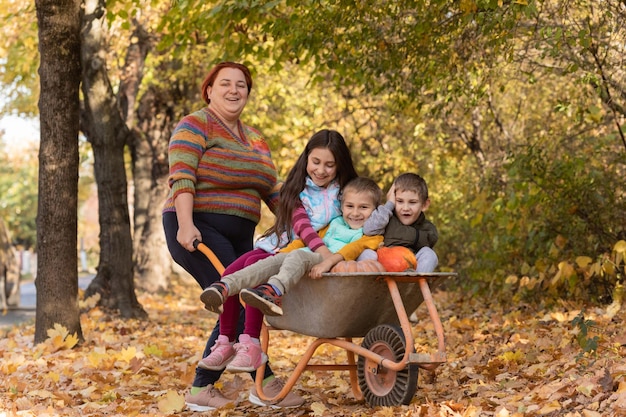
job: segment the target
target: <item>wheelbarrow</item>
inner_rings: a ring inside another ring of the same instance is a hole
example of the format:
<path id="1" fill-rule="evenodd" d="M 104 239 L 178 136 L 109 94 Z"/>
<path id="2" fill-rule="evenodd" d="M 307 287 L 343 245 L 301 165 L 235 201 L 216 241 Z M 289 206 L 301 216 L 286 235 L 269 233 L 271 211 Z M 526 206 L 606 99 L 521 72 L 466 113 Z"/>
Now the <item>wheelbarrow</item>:
<path id="1" fill-rule="evenodd" d="M 422 273 L 408 271 L 404 272 L 361 272 L 323 273 L 321 279 L 302 279 L 282 299 L 283 316 L 265 316 L 266 323 L 261 330 L 261 347 L 267 355 L 271 330 L 286 330 L 316 338 L 305 351 L 281 391 L 275 397 L 267 397 L 262 390 L 265 363 L 258 369 L 255 385 L 259 399 L 271 404 L 280 402 L 291 390 L 304 371 L 332 371 L 339 370 L 349 372 L 351 388 L 356 400 L 365 400 L 370 406 L 393 406 L 409 404 L 417 389 L 418 368 L 433 370 L 446 361 L 445 344 L 443 328 L 430 291 L 445 279 L 457 275 L 453 272 Z M 412 329 L 407 312 L 412 313 L 423 301 L 426 305 L 437 339 L 437 350 L 429 353 L 416 353 Z M 310 363 L 316 350 L 325 343 L 347 351 L 347 364 Z M 217 259 L 207 246 L 199 243 L 198 248 L 216 265 Z M 360 344 L 354 343 L 353 338 L 363 338 Z"/>

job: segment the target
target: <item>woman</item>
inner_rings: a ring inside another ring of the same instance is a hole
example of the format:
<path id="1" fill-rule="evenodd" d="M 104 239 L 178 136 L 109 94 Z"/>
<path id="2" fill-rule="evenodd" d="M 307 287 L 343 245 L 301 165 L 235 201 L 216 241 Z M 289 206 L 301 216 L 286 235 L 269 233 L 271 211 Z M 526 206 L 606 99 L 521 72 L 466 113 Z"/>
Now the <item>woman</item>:
<path id="1" fill-rule="evenodd" d="M 174 130 L 169 145 L 170 191 L 163 210 L 163 221 L 167 244 L 173 259 L 194 277 L 203 289 L 220 279 L 220 275 L 206 257 L 194 249 L 193 240 L 203 241 L 211 249 L 225 266 L 252 249 L 255 228 L 260 218 L 261 199 L 274 211 L 277 206 L 279 186 L 276 172 L 267 143 L 257 130 L 242 123 L 240 118 L 252 87 L 252 79 L 248 68 L 241 64 L 223 61 L 210 70 L 202 85 L 202 96 L 208 106 L 184 117 Z M 224 397 L 214 385 L 223 372 L 197 368 L 192 388 L 186 396 L 187 406 L 194 411 L 208 411 L 233 402 Z M 265 372 L 265 391 L 267 396 L 276 396 L 282 387 L 270 370 Z M 291 392 L 278 406 L 297 407 L 305 400 Z M 208 340 L 203 356 L 207 356 L 219 334 L 219 322 Z M 243 309 L 240 321 L 243 326 Z"/>

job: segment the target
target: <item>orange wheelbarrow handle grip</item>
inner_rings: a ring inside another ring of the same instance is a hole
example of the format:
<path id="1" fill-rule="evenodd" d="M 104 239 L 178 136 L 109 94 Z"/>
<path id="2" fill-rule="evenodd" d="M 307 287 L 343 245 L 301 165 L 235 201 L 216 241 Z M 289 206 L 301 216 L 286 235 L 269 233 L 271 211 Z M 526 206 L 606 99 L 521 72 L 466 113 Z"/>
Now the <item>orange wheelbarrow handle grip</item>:
<path id="1" fill-rule="evenodd" d="M 193 243 L 194 248 L 202 252 L 209 260 L 215 268 L 221 277 L 225 269 L 223 265 L 212 250 L 207 246 L 203 243 L 196 239 Z"/>

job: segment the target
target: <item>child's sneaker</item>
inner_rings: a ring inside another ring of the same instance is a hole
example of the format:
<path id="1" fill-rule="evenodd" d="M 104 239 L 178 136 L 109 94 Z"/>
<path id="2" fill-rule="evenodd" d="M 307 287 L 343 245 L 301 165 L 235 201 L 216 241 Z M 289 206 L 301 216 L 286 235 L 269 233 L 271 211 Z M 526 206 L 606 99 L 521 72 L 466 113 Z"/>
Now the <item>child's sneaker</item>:
<path id="1" fill-rule="evenodd" d="M 211 348 L 211 353 L 200 361 L 199 360 L 198 367 L 203 369 L 219 371 L 224 369 L 233 358 L 235 354 L 235 349 L 226 335 L 219 335 L 215 343 Z"/>
<path id="2" fill-rule="evenodd" d="M 213 387 L 213 385 L 209 385 L 194 395 L 190 393 L 185 395 L 185 400 L 188 410 L 201 412 L 213 410 L 223 407 L 229 404 L 233 404 L 233 401 L 223 396 L 219 390 Z"/>
<path id="3" fill-rule="evenodd" d="M 288 408 L 299 407 L 306 401 L 301 397 L 293 392 L 289 392 L 285 397 L 285 398 L 276 404 L 265 403 L 259 398 L 255 386 L 250 389 L 249 396 L 249 401 L 255 405 L 264 406 L 269 406 L 274 409 L 283 408 Z M 263 391 L 266 397 L 272 398 L 279 394 L 285 385 L 284 381 L 277 378 L 275 378 L 263 387 Z"/>
<path id="4" fill-rule="evenodd" d="M 245 334 L 241 334 L 239 337 L 239 342 L 234 345 L 235 354 L 234 358 L 230 361 L 226 367 L 226 371 L 237 372 L 253 372 L 269 359 L 267 356 L 262 350 L 260 344 L 252 341 L 249 335 Z"/>
<path id="5" fill-rule="evenodd" d="M 273 287 L 269 284 L 263 284 L 251 289 L 245 289 L 240 292 L 241 299 L 248 305 L 258 308 L 263 314 L 271 316 L 283 316 L 282 303 L 282 296 L 277 294 Z"/>
<path id="6" fill-rule="evenodd" d="M 222 306 L 228 296 L 228 289 L 227 285 L 220 281 L 217 281 L 205 289 L 202 293 L 200 297 L 201 301 L 205 304 L 205 308 L 209 311 L 221 314 L 223 313 L 223 308 Z"/>

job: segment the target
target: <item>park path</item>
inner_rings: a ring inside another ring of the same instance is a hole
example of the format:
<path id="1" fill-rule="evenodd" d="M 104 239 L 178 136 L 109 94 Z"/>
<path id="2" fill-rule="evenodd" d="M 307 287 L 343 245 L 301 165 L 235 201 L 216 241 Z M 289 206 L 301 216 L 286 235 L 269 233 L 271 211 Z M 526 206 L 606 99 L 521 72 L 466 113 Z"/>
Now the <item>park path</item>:
<path id="1" fill-rule="evenodd" d="M 20 283 L 20 303 L 18 307 L 8 309 L 4 314 L 0 311 L 0 329 L 4 329 L 35 319 L 36 303 L 36 289 L 34 281 Z M 86 289 L 89 284 L 94 277 L 94 275 L 90 274 L 91 275 L 81 276 L 78 283 L 81 289 Z"/>

